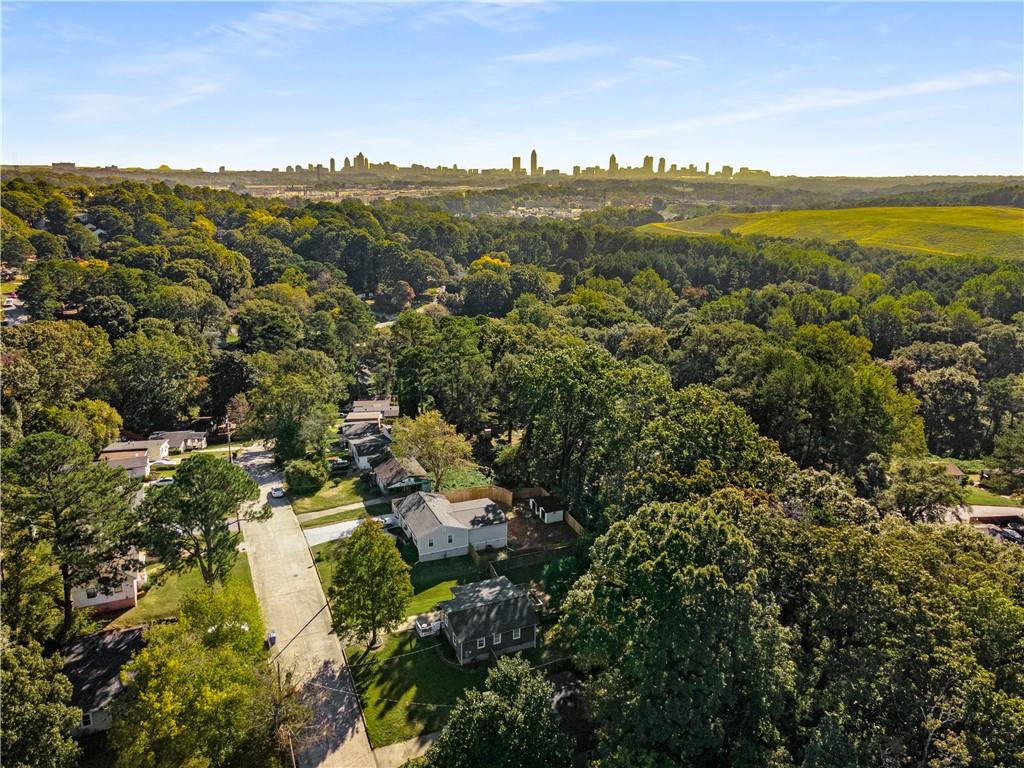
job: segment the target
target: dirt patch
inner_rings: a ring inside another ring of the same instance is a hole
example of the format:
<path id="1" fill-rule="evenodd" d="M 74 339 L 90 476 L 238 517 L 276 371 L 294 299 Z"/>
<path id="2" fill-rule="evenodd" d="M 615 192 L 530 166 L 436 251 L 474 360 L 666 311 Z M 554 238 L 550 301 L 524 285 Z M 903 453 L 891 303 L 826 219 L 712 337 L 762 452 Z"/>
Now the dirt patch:
<path id="1" fill-rule="evenodd" d="M 527 517 L 523 508 L 517 507 L 510 512 L 508 518 L 508 547 L 518 552 L 542 549 L 549 549 L 573 543 L 576 539 L 576 533 L 564 522 L 546 524 L 534 517 Z"/>

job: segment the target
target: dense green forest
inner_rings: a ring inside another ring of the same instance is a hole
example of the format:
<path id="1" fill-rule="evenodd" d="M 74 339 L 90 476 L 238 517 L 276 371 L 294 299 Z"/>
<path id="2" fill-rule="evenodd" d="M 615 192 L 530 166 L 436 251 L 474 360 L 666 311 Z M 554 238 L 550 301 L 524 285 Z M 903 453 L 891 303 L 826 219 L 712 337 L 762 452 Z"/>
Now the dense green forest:
<path id="1" fill-rule="evenodd" d="M 204 415 L 222 418 L 234 397 L 246 395 L 248 433 L 272 441 L 282 462 L 321 454 L 339 407 L 354 396 L 394 396 L 407 416 L 433 408 L 473 441 L 476 458 L 506 484 L 542 485 L 561 495 L 589 533 L 579 553 L 548 569 L 548 587 L 564 608 L 559 629 L 588 678 L 601 766 L 1015 766 L 1024 764 L 1024 550 L 960 525 L 939 525 L 964 494 L 929 456 L 984 459 L 993 491 L 1024 495 L 1024 262 L 990 257 L 909 254 L 857 245 L 732 236 L 663 238 L 635 229 L 660 217 L 652 208 L 606 207 L 571 220 L 455 215 L 452 200 L 299 204 L 191 187 L 130 182 L 77 186 L 13 179 L 3 185 L 3 259 L 28 275 L 17 291 L 31 319 L 3 330 L 2 440 L 13 480 L 4 483 L 4 573 L 17 566 L 22 578 L 3 590 L 4 635 L 26 648 L 51 650 L 75 631 L 65 611 L 70 562 L 88 578 L 98 566 L 79 554 L 124 543 L 125 509 L 102 543 L 88 536 L 41 547 L 32 531 L 33 456 L 49 451 L 88 474 L 89 459 L 123 430 L 142 436 Z M 474 213 L 471 194 L 459 213 Z"/>

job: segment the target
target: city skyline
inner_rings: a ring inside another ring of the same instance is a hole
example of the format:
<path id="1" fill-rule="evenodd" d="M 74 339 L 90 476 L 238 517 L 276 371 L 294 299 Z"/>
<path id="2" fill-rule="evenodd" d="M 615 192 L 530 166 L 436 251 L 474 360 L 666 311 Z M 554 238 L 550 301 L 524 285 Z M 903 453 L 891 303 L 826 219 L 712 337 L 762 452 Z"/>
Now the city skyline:
<path id="1" fill-rule="evenodd" d="M 1018 3 L 975 7 L 949 3 L 937 14 L 926 4 L 603 4 L 599 5 L 464 3 L 402 5 L 201 3 L 178 4 L 3 4 L 4 71 L 2 161 L 11 165 L 59 161 L 136 166 L 284 167 L 301 157 L 340 158 L 336 146 L 359 146 L 366 155 L 395 162 L 482 168 L 507 162 L 507 148 L 532 143 L 548 168 L 605 166 L 610 148 L 633 164 L 652 152 L 678 163 L 742 164 L 791 175 L 1018 174 L 1024 169 L 1021 40 L 1024 11 Z"/>

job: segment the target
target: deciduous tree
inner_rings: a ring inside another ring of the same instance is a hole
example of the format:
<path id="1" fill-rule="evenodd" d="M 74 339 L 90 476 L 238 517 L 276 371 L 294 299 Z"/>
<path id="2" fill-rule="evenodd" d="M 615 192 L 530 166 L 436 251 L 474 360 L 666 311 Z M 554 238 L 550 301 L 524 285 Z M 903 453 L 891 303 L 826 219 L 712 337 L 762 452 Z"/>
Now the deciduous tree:
<path id="1" fill-rule="evenodd" d="M 379 521 L 367 517 L 349 536 L 341 540 L 335 550 L 334 575 L 330 591 L 330 600 L 335 629 L 341 637 L 352 636 L 372 648 L 377 646 L 380 634 L 390 632 L 405 619 L 408 603 L 413 593 L 410 577 L 410 567 L 404 562 L 392 537 L 386 534 Z"/>
<path id="2" fill-rule="evenodd" d="M 432 486 L 435 490 L 442 490 L 451 473 L 468 465 L 472 452 L 469 442 L 456 431 L 455 427 L 445 422 L 438 411 L 427 411 L 414 418 L 403 418 L 396 421 L 392 430 L 394 442 L 392 448 L 396 456 L 415 458 L 431 476 Z"/>

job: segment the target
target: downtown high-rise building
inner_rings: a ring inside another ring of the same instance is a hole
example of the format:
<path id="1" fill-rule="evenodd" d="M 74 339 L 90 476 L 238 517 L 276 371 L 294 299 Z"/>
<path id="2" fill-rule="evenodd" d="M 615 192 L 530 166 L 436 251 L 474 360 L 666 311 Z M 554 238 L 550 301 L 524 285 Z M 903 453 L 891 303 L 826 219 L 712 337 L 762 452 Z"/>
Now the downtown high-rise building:
<path id="1" fill-rule="evenodd" d="M 515 175 L 521 173 L 522 169 L 522 164 L 520 156 L 512 156 L 512 171 Z"/>
<path id="2" fill-rule="evenodd" d="M 613 173 L 618 171 L 618 165 L 615 153 L 610 155 L 608 165 L 608 172 Z"/>
<path id="3" fill-rule="evenodd" d="M 538 159 L 536 150 L 535 149 L 531 151 L 530 162 L 530 171 L 531 175 L 537 175 L 538 171 Z"/>
<path id="4" fill-rule="evenodd" d="M 329 170 L 332 174 L 336 172 L 336 163 L 335 158 L 331 157 L 329 161 Z"/>

